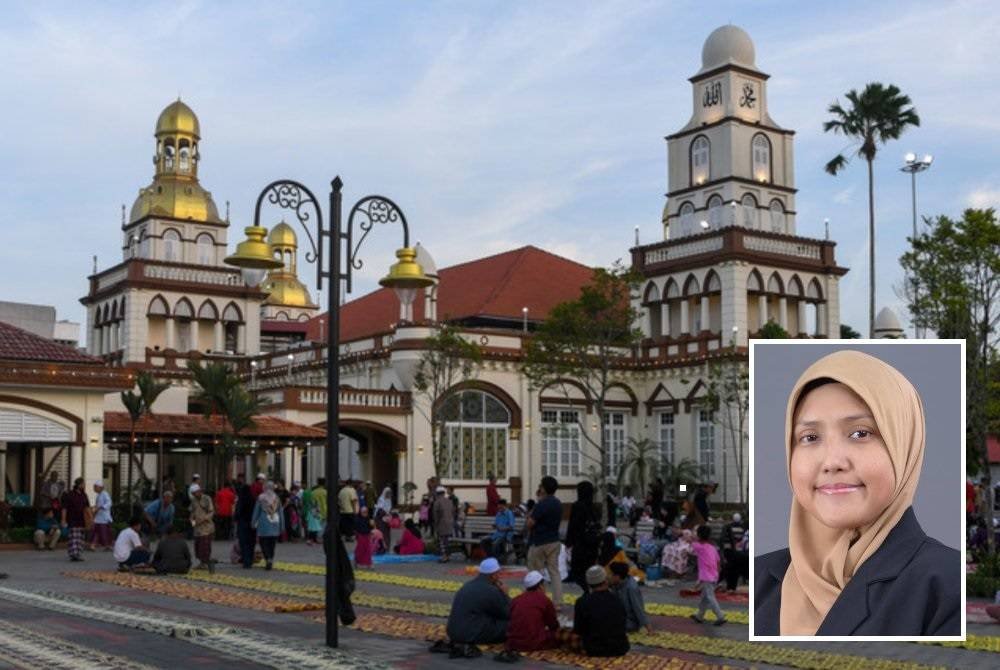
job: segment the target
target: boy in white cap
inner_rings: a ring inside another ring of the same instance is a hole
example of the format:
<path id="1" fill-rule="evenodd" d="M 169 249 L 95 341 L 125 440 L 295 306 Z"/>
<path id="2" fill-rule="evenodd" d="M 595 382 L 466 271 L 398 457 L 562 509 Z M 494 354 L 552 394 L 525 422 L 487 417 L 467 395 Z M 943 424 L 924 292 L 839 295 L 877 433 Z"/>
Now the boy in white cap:
<path id="1" fill-rule="evenodd" d="M 214 573 L 214 562 L 211 556 L 212 552 L 212 540 L 215 534 L 214 515 L 214 506 L 211 496 L 205 495 L 199 484 L 192 484 L 189 489 L 191 493 L 191 502 L 190 519 L 193 531 L 195 554 L 199 562 L 195 569 L 207 569 Z"/>
<path id="2" fill-rule="evenodd" d="M 544 579 L 539 571 L 529 571 L 523 579 L 525 591 L 512 600 L 510 608 L 510 622 L 508 626 L 506 649 L 518 652 L 525 652 L 553 648 L 559 645 L 556 635 L 559 626 L 556 609 L 544 590 Z"/>
<path id="3" fill-rule="evenodd" d="M 453 657 L 473 657 L 482 654 L 474 645 L 505 642 L 510 615 L 510 599 L 505 586 L 500 578 L 500 565 L 496 559 L 488 558 L 480 563 L 478 575 L 463 585 L 455 595 L 447 624 L 447 632 L 451 645 L 450 652 Z"/>
<path id="4" fill-rule="evenodd" d="M 93 489 L 96 495 L 94 509 L 93 534 L 89 550 L 93 551 L 100 547 L 106 551 L 110 551 L 112 547 L 112 516 L 111 512 L 112 502 L 110 495 L 105 491 L 102 481 L 98 480 L 93 483 Z"/>
<path id="5" fill-rule="evenodd" d="M 626 615 L 625 610 L 619 598 L 609 590 L 606 572 L 603 567 L 596 565 L 586 569 L 585 580 L 591 590 L 576 601 L 574 608 L 574 632 L 580 636 L 584 650 L 588 656 L 601 657 L 613 657 L 625 655 L 629 649 L 629 643 L 626 631 Z"/>

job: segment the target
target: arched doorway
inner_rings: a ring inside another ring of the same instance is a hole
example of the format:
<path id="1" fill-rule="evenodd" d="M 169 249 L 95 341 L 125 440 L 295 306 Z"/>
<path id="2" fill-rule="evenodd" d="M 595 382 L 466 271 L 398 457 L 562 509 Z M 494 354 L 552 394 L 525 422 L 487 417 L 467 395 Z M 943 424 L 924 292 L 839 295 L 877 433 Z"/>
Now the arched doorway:
<path id="1" fill-rule="evenodd" d="M 390 486 L 394 493 L 394 500 L 398 500 L 399 476 L 399 454 L 405 449 L 406 441 L 404 434 L 381 424 L 369 420 L 345 418 L 339 422 L 340 436 L 340 473 L 342 478 L 369 481 L 380 492 L 383 487 Z M 306 478 L 310 485 L 325 474 L 325 447 L 313 447 L 308 450 L 306 466 Z M 315 427 L 326 429 L 324 422 Z"/>

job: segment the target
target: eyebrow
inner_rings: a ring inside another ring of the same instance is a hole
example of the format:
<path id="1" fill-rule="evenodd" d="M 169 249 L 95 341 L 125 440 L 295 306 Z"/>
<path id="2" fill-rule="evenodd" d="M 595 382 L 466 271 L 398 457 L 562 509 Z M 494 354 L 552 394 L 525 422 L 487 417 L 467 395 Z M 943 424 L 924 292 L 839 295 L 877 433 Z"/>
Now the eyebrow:
<path id="1" fill-rule="evenodd" d="M 874 421 L 874 417 L 870 414 L 859 414 L 843 417 L 837 421 L 841 423 L 846 423 L 866 419 Z M 810 420 L 808 421 L 800 421 L 796 422 L 795 426 L 803 426 L 807 427 L 819 425 L 825 422 L 818 420 Z"/>

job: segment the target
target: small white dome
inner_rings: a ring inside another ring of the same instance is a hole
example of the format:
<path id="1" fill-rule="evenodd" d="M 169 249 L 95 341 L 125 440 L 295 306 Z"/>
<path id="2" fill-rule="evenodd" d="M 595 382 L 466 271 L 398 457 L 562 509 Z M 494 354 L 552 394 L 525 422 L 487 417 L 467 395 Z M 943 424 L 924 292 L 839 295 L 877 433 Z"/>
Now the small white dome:
<path id="1" fill-rule="evenodd" d="M 724 65 L 733 64 L 755 69 L 755 50 L 754 45 L 748 33 L 741 28 L 730 24 L 715 29 L 708 37 L 703 45 L 702 56 L 702 72 L 714 69 Z"/>
<path id="2" fill-rule="evenodd" d="M 437 279 L 438 277 L 438 272 L 435 261 L 426 249 L 418 242 L 415 247 L 416 253 L 416 261 L 421 267 L 425 275 Z"/>
<path id="3" fill-rule="evenodd" d="M 901 331 L 902 327 L 896 314 L 888 307 L 884 307 L 878 314 L 875 320 L 874 327 L 875 331 Z"/>

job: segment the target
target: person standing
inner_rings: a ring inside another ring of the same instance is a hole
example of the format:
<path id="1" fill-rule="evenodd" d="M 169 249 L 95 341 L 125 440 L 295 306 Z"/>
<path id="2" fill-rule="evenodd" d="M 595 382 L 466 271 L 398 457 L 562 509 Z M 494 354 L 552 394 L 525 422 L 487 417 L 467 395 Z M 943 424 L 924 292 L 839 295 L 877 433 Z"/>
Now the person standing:
<path id="1" fill-rule="evenodd" d="M 246 484 L 242 475 L 237 476 L 236 501 L 234 513 L 239 547 L 240 560 L 244 569 L 249 569 L 253 566 L 256 541 L 256 535 L 253 525 L 254 512 L 256 508 L 251 486 Z"/>
<path id="2" fill-rule="evenodd" d="M 189 484 L 187 490 L 187 496 L 189 502 L 193 496 L 194 489 L 195 485 L 200 487 L 200 474 L 196 473 L 192 475 L 191 481 Z"/>
<path id="3" fill-rule="evenodd" d="M 703 525 L 697 528 L 697 540 L 692 545 L 692 551 L 697 555 L 699 585 L 701 589 L 701 598 L 697 614 L 689 615 L 692 619 L 699 623 L 705 623 L 703 617 L 707 609 L 711 608 L 717 617 L 714 625 L 719 626 L 725 624 L 726 620 L 715 596 L 715 589 L 719 576 L 719 552 L 715 545 L 710 542 L 711 530 L 709 526 Z"/>
<path id="4" fill-rule="evenodd" d="M 313 541 L 319 541 L 325 528 L 328 516 L 328 495 L 325 486 L 325 478 L 319 478 L 310 493 L 307 510 L 307 538 L 311 538 L 310 543 Z"/>
<path id="5" fill-rule="evenodd" d="M 226 541 L 233 539 L 233 514 L 236 497 L 236 495 L 232 481 L 227 480 L 221 488 L 216 492 L 214 501 L 215 515 L 218 521 L 218 535 L 219 539 Z"/>
<path id="6" fill-rule="evenodd" d="M 364 497 L 364 502 L 363 506 L 368 508 L 370 517 L 374 516 L 377 499 L 377 493 L 371 481 L 366 481 L 363 489 Z"/>
<path id="7" fill-rule="evenodd" d="M 110 551 L 112 547 L 112 501 L 110 496 L 103 487 L 103 482 L 99 480 L 93 483 L 93 489 L 96 495 L 94 508 L 93 536 L 90 548 L 93 552 L 99 546 L 106 551 Z"/>
<path id="8" fill-rule="evenodd" d="M 299 481 L 293 481 L 289 494 L 288 502 L 285 508 L 286 512 L 287 534 L 290 541 L 295 542 L 303 538 L 303 518 L 302 489 Z"/>
<path id="9" fill-rule="evenodd" d="M 265 570 L 271 570 L 273 566 L 276 542 L 284 527 L 280 500 L 274 490 L 273 482 L 266 482 L 264 491 L 257 499 L 253 512 L 252 525 L 256 532 L 265 561 Z"/>
<path id="10" fill-rule="evenodd" d="M 747 553 L 739 551 L 746 529 L 740 513 L 733 513 L 732 521 L 723 528 L 721 540 L 722 550 L 725 561 L 725 578 L 728 592 L 735 592 L 738 585 L 739 577 L 744 576 L 748 579 L 749 566 Z"/>
<path id="11" fill-rule="evenodd" d="M 173 502 L 173 493 L 167 490 L 165 490 L 161 498 L 156 499 L 147 505 L 143 511 L 147 527 L 150 533 L 161 538 L 166 536 L 173 523 L 175 512 L 175 508 Z"/>
<path id="12" fill-rule="evenodd" d="M 580 636 L 586 655 L 594 657 L 612 657 L 623 656 L 629 651 L 629 643 L 626 631 L 626 613 L 621 601 L 615 594 L 610 592 L 605 571 L 601 566 L 591 566 L 586 572 L 585 578 L 590 590 L 577 600 L 574 607 L 574 633 Z"/>
<path id="13" fill-rule="evenodd" d="M 448 549 L 454 529 L 454 521 L 455 517 L 452 503 L 444 486 L 439 485 L 436 490 L 436 497 L 433 504 L 432 510 L 434 531 L 437 536 L 439 545 L 439 562 L 445 563 L 449 561 Z"/>
<path id="14" fill-rule="evenodd" d="M 89 500 L 84 488 L 84 478 L 77 478 L 71 490 L 64 493 L 60 501 L 62 526 L 68 529 L 68 553 L 70 560 L 75 562 L 84 560 L 81 555 L 84 547 L 84 535 L 86 523 L 86 515 L 89 508 Z"/>
<path id="15" fill-rule="evenodd" d="M 369 516 L 367 507 L 362 507 L 359 514 L 356 518 L 355 529 L 356 544 L 355 547 L 355 563 L 357 567 L 371 567 L 373 564 L 372 557 L 373 553 L 372 538 L 372 522 Z"/>
<path id="16" fill-rule="evenodd" d="M 389 522 L 392 510 L 393 500 L 391 487 L 385 486 L 376 503 L 374 514 L 374 520 L 376 527 L 380 530 L 387 542 L 390 535 L 390 531 Z"/>
<path id="17" fill-rule="evenodd" d="M 528 543 L 527 566 L 529 570 L 538 570 L 547 569 L 552 586 L 554 604 L 558 612 L 562 604 L 562 588 L 559 567 L 559 555 L 561 546 L 559 532 L 562 516 L 562 503 L 555 495 L 558 488 L 558 481 L 550 476 L 544 476 L 536 494 L 538 499 L 526 522 L 526 527 L 530 532 Z"/>
<path id="18" fill-rule="evenodd" d="M 699 488 L 694 497 L 694 505 L 706 524 L 709 520 L 710 509 L 708 500 L 708 496 L 715 492 L 717 484 L 711 483 L 705 483 Z"/>
<path id="19" fill-rule="evenodd" d="M 191 502 L 191 522 L 193 531 L 195 555 L 199 562 L 195 569 L 206 569 L 214 573 L 214 563 L 212 559 L 212 542 L 215 532 L 214 516 L 215 512 L 211 497 L 205 494 L 197 483 L 190 487 L 192 497 Z"/>
<path id="20" fill-rule="evenodd" d="M 588 591 L 585 577 L 586 569 L 596 563 L 601 530 L 597 511 L 594 504 L 594 485 L 588 481 L 582 481 L 577 484 L 577 499 L 572 505 L 564 543 L 571 552 L 568 579 L 581 587 L 584 592 Z"/>
<path id="21" fill-rule="evenodd" d="M 488 476 L 488 484 L 486 488 L 486 499 L 487 497 L 486 514 L 489 516 L 495 516 L 498 511 L 498 506 L 500 498 L 496 483 L 496 478 L 491 472 Z"/>
<path id="22" fill-rule="evenodd" d="M 354 535 L 355 517 L 360 508 L 359 503 L 359 499 L 356 488 L 349 482 L 341 482 L 340 488 L 337 499 L 340 514 L 339 521 L 341 535 L 348 539 Z"/>
<path id="23" fill-rule="evenodd" d="M 251 486 L 251 493 L 254 501 L 263 493 L 267 476 L 263 473 L 258 473 L 254 482 Z"/>

